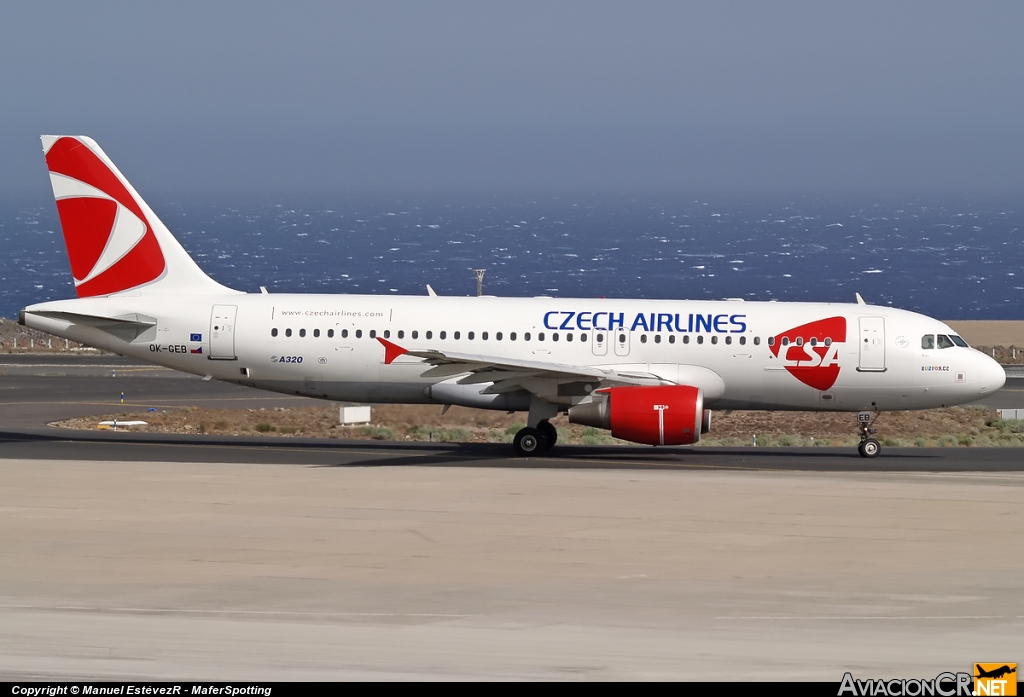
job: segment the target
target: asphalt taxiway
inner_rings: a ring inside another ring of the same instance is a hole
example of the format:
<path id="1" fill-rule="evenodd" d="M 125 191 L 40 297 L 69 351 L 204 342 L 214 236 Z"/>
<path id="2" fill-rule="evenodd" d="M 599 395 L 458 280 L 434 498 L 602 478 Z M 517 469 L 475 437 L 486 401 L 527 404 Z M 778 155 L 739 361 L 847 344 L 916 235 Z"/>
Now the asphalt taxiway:
<path id="1" fill-rule="evenodd" d="M 781 469 L 799 471 L 927 472 L 932 471 L 966 471 L 1011 472 L 1024 470 L 1018 451 L 1010 449 L 956 449 L 886 448 L 884 459 L 866 461 L 849 448 L 712 448 L 654 449 L 646 447 L 559 447 L 547 456 L 529 460 L 514 457 L 507 445 L 405 443 L 258 437 L 200 436 L 66 430 L 46 426 L 50 422 L 90 414 L 197 406 L 227 408 L 323 406 L 324 401 L 273 393 L 217 382 L 114 356 L 0 355 L 0 441 L 7 456 L 21 458 L 244 463 L 356 466 L 374 464 L 474 467 L 580 467 Z M 1007 408 L 1024 408 L 1024 376 L 1010 378 L 1002 391 L 980 403 Z"/>
<path id="2" fill-rule="evenodd" d="M 507 446 L 349 442 L 61 431 L 43 425 L 50 420 L 119 409 L 121 391 L 131 409 L 183 405 L 296 405 L 313 402 L 200 380 L 100 356 L 81 363 L 0 361 L 0 677 L 127 679 L 539 678 L 544 679 L 838 679 L 849 669 L 858 677 L 930 677 L 943 670 L 967 670 L 975 660 L 1009 660 L 1024 653 L 1024 564 L 1017 549 L 1024 529 L 1024 458 L 1010 449 L 888 449 L 874 461 L 840 449 L 737 449 L 560 448 L 544 459 L 511 458 Z"/>

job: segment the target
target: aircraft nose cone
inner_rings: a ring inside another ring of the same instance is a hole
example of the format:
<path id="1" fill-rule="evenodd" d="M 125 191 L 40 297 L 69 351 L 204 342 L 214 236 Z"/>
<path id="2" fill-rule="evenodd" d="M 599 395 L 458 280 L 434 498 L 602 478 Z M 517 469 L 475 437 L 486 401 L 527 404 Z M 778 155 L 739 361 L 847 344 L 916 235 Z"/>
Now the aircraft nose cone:
<path id="1" fill-rule="evenodd" d="M 982 354 L 979 356 L 982 360 L 980 364 L 976 369 L 978 376 L 979 392 L 983 395 L 989 395 L 999 390 L 1004 386 L 1006 379 L 1005 371 L 1001 365 L 991 358 Z"/>

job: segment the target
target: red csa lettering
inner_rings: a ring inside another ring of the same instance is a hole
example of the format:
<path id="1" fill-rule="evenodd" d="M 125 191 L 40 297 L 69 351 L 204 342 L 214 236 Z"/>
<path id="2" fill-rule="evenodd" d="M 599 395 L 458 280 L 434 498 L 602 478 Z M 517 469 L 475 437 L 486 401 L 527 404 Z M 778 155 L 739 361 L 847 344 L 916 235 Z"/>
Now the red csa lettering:
<path id="1" fill-rule="evenodd" d="M 824 391 L 832 388 L 838 377 L 840 370 L 838 354 L 840 345 L 846 340 L 846 319 L 843 315 L 815 321 L 790 329 L 776 336 L 770 347 L 772 353 L 783 360 L 785 369 L 799 381 L 815 389 Z M 783 346 L 789 347 L 782 353 Z M 820 343 L 827 341 L 828 345 Z"/>
<path id="2" fill-rule="evenodd" d="M 786 356 L 787 360 L 795 361 L 795 365 L 803 367 L 820 367 L 825 368 L 839 363 L 838 354 L 839 345 L 835 343 L 829 346 L 813 346 L 806 342 L 802 347 L 792 347 Z M 803 348 L 803 356 L 799 355 L 799 348 Z"/>

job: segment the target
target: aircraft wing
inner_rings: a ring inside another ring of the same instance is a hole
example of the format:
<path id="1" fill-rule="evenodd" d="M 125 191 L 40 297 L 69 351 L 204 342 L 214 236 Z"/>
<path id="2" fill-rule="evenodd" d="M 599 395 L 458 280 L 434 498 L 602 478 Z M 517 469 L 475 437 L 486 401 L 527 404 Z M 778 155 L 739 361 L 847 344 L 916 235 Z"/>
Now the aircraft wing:
<path id="1" fill-rule="evenodd" d="M 446 378 L 468 373 L 457 384 L 492 384 L 481 393 L 494 394 L 524 390 L 543 396 L 554 391 L 566 395 L 565 386 L 575 383 L 591 385 L 585 394 L 599 386 L 657 384 L 663 382 L 656 376 L 649 373 L 632 372 L 538 361 L 434 350 L 409 350 L 378 336 L 377 340 L 385 347 L 385 363 L 389 364 L 404 356 L 419 358 L 428 368 L 422 373 L 423 377 Z"/>

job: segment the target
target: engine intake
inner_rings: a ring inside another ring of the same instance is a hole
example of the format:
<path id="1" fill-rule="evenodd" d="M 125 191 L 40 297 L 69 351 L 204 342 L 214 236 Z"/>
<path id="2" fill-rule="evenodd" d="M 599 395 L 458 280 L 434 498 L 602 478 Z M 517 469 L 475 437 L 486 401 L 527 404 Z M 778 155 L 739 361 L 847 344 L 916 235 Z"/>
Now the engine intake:
<path id="1" fill-rule="evenodd" d="M 571 423 L 609 429 L 614 437 L 633 442 L 654 445 L 688 445 L 699 441 L 701 433 L 710 427 L 710 413 L 703 410 L 703 393 L 700 388 L 684 385 L 664 385 L 660 386 L 630 386 L 607 388 L 596 393 L 593 401 L 576 405 L 569 409 L 568 415 Z"/>

